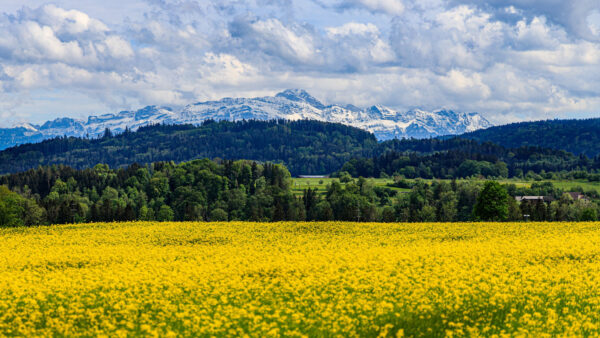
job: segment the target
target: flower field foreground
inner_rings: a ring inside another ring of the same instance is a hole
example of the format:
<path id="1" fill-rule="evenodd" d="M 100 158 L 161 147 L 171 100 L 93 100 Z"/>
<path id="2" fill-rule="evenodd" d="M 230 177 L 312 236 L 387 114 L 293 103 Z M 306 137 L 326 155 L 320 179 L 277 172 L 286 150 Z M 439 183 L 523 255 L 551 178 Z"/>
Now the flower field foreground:
<path id="1" fill-rule="evenodd" d="M 509 334 L 514 335 L 600 335 L 600 223 L 569 223 L 393 224 L 313 223 L 235 223 L 135 223 L 76 225 L 0 230 L 0 335 L 96 335 L 119 336 L 135 335 L 254 336 L 448 336 Z"/>

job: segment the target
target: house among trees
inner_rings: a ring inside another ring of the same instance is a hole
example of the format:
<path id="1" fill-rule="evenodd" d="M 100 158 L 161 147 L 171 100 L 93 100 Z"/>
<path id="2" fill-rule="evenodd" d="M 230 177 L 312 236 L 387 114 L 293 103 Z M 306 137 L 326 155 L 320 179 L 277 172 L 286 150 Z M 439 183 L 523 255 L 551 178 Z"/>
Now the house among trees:
<path id="1" fill-rule="evenodd" d="M 543 202 L 550 203 L 555 200 L 552 196 L 515 196 L 515 200 L 518 202 L 539 202 L 537 201 Z"/>
<path id="2" fill-rule="evenodd" d="M 588 197 L 583 194 L 579 192 L 567 192 L 566 194 L 570 195 L 571 198 L 575 201 L 582 200 L 586 201 L 590 201 L 590 199 Z"/>

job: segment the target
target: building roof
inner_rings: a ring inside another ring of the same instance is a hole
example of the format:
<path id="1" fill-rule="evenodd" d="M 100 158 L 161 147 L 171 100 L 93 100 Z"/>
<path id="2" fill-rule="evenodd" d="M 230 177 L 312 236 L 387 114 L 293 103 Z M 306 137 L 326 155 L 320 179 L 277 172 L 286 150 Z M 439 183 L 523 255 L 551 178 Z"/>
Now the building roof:
<path id="1" fill-rule="evenodd" d="M 588 200 L 588 197 L 583 194 L 584 193 L 576 192 L 567 192 L 567 194 L 569 194 L 573 200 Z"/>
<path id="2" fill-rule="evenodd" d="M 554 200 L 555 199 L 551 196 L 515 196 L 515 200 L 519 202 L 524 201 L 540 201 L 549 202 Z"/>

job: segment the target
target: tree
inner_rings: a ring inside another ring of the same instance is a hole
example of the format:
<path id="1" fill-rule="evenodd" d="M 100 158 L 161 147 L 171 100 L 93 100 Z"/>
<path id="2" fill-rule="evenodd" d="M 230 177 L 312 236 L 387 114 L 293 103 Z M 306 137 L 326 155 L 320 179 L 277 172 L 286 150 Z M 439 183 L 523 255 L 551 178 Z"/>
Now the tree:
<path id="1" fill-rule="evenodd" d="M 508 217 L 508 200 L 509 196 L 505 188 L 495 181 L 487 181 L 478 198 L 473 211 L 475 219 L 483 221 L 505 221 Z"/>
<path id="2" fill-rule="evenodd" d="M 435 207 L 428 205 L 426 205 L 419 211 L 418 216 L 418 221 L 423 222 L 435 222 L 436 220 L 436 211 Z"/>
<path id="3" fill-rule="evenodd" d="M 589 207 L 585 209 L 584 209 L 582 213 L 581 220 L 584 221 L 597 221 L 598 219 L 596 209 Z"/>
<path id="4" fill-rule="evenodd" d="M 462 221 L 471 221 L 473 217 L 473 209 L 479 195 L 480 191 L 480 186 L 477 184 L 471 182 L 467 182 L 457 187 L 457 195 L 458 199 L 457 206 L 458 215 L 457 216 L 457 220 Z"/>
<path id="5" fill-rule="evenodd" d="M 396 221 L 396 217 L 394 208 L 391 206 L 387 206 L 382 209 L 380 220 L 383 222 L 392 222 Z"/>
<path id="6" fill-rule="evenodd" d="M 25 211 L 23 207 L 23 198 L 19 195 L 11 191 L 5 186 L 0 186 L 0 226 L 19 226 L 24 225 L 23 219 L 22 217 Z"/>
<path id="7" fill-rule="evenodd" d="M 163 222 L 168 221 L 172 221 L 174 218 L 174 213 L 172 209 L 168 206 L 166 205 L 162 205 L 159 210 L 157 214 L 157 220 Z"/>
<path id="8" fill-rule="evenodd" d="M 302 200 L 304 204 L 304 208 L 306 216 L 306 220 L 311 221 L 316 219 L 316 206 L 319 201 L 317 193 L 317 189 L 309 189 L 304 189 Z"/>
<path id="9" fill-rule="evenodd" d="M 444 222 L 450 222 L 454 220 L 457 214 L 457 203 L 456 194 L 451 191 L 446 191 L 439 194 L 438 200 L 439 208 L 438 206 L 437 220 Z"/>
<path id="10" fill-rule="evenodd" d="M 139 220 L 146 221 L 152 221 L 154 218 L 154 211 L 146 206 L 147 205 L 143 205 L 140 209 L 139 216 Z"/>
<path id="11" fill-rule="evenodd" d="M 522 212 L 518 204 L 514 198 L 510 197 L 508 199 L 508 220 L 511 221 L 518 221 L 522 220 L 523 217 Z"/>
<path id="12" fill-rule="evenodd" d="M 341 174 L 340 172 L 339 181 L 342 183 L 347 183 L 352 181 L 352 176 L 347 172 L 342 172 Z"/>
<path id="13" fill-rule="evenodd" d="M 226 221 L 228 220 L 228 216 L 227 212 L 222 209 L 218 208 L 215 208 L 217 209 L 212 210 L 209 217 L 210 217 L 210 221 L 216 222 L 221 221 Z"/>
<path id="14" fill-rule="evenodd" d="M 321 221 L 328 221 L 333 220 L 334 214 L 333 216 L 333 211 L 330 204 L 327 201 L 323 200 L 318 203 L 315 207 L 315 216 L 316 220 Z"/>

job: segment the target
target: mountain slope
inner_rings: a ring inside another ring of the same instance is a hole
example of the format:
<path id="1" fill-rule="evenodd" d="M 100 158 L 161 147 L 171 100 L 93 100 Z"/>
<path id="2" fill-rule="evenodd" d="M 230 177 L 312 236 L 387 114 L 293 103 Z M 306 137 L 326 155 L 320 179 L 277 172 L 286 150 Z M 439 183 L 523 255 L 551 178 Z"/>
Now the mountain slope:
<path id="1" fill-rule="evenodd" d="M 600 117 L 595 119 L 573 120 L 553 120 L 516 123 L 475 131 L 460 136 L 479 141 L 489 141 L 507 147 L 534 146 L 564 150 L 577 154 L 584 154 L 591 157 L 596 156 L 600 154 Z"/>
<path id="2" fill-rule="evenodd" d="M 530 176 L 529 171 L 537 174 L 546 173 L 555 173 L 575 170 L 592 172 L 600 168 L 600 158 L 590 159 L 584 155 L 578 156 L 563 150 L 526 146 L 514 148 L 508 148 L 489 142 L 481 143 L 477 141 L 456 137 L 444 139 L 440 138 L 430 139 L 391 140 L 380 143 L 374 151 L 375 156 L 371 158 L 354 158 L 347 162 L 340 170 L 349 172 L 352 176 L 379 177 L 384 173 L 390 176 L 402 175 L 407 178 L 437 178 L 448 179 L 474 177 L 517 177 Z"/>
<path id="3" fill-rule="evenodd" d="M 86 121 L 67 118 L 56 119 L 39 126 L 27 124 L 8 129 L 0 129 L 0 149 L 20 144 L 61 136 L 100 136 L 107 127 L 115 132 L 122 132 L 127 128 L 134 130 L 142 126 L 159 123 L 172 124 L 192 124 L 197 125 L 208 119 L 234 121 L 255 119 L 260 120 L 282 119 L 291 120 L 313 120 L 345 124 L 373 132 L 378 139 L 383 140 L 395 138 L 426 138 L 445 135 L 454 135 L 489 127 L 490 123 L 477 113 L 460 113 L 444 110 L 433 112 L 414 110 L 403 113 L 381 106 L 374 106 L 364 109 L 351 106 L 325 105 L 303 90 L 287 90 L 272 97 L 248 98 L 227 98 L 217 101 L 202 102 L 189 105 L 180 111 L 175 112 L 171 108 L 150 106 L 137 111 L 124 111 L 117 114 L 108 114 L 100 116 L 91 116 Z"/>
<path id="4" fill-rule="evenodd" d="M 0 151 L 0 174 L 24 171 L 42 165 L 63 164 L 79 169 L 93 167 L 100 162 L 115 167 L 125 166 L 134 163 L 151 163 L 161 161 L 170 161 L 181 162 L 201 158 L 244 159 L 285 163 L 293 175 L 306 174 L 327 174 L 339 169 L 343 163 L 353 157 L 370 156 L 378 142 L 372 134 L 362 130 L 344 125 L 312 121 L 268 121 L 222 122 L 207 121 L 198 127 L 191 125 L 158 125 L 139 128 L 137 132 L 125 132 L 118 135 L 93 139 L 70 137 L 61 137 L 34 144 L 26 144 Z"/>

